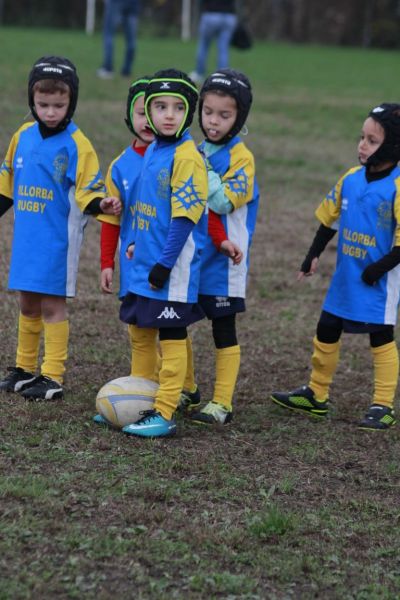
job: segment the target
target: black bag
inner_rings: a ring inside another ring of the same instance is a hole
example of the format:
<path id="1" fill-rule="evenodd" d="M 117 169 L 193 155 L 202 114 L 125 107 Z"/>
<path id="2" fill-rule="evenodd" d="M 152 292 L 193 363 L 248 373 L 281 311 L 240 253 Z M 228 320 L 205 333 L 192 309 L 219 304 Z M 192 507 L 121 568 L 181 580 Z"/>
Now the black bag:
<path id="1" fill-rule="evenodd" d="M 252 37 L 249 30 L 246 25 L 242 22 L 238 22 L 238 23 L 233 33 L 230 41 L 230 45 L 238 49 L 243 50 L 247 50 L 251 48 L 253 44 Z"/>

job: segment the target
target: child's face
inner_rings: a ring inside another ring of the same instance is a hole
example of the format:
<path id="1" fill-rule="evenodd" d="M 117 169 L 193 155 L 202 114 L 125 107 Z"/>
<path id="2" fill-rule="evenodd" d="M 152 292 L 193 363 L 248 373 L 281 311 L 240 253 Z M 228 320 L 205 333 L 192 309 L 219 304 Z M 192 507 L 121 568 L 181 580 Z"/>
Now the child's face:
<path id="1" fill-rule="evenodd" d="M 167 136 L 171 136 L 175 135 L 184 120 L 186 111 L 184 102 L 179 98 L 172 96 L 160 96 L 150 101 L 150 111 L 153 123 L 158 132 L 162 135 Z"/>
<path id="2" fill-rule="evenodd" d="M 218 142 L 227 135 L 232 128 L 236 121 L 238 111 L 236 102 L 234 98 L 228 95 L 222 95 L 212 92 L 207 92 L 204 97 L 203 101 L 201 117 L 202 125 L 208 139 L 212 142 Z"/>
<path id="3" fill-rule="evenodd" d="M 385 132 L 382 126 L 375 120 L 371 117 L 368 117 L 365 121 L 363 125 L 359 143 L 358 146 L 358 157 L 361 165 L 365 165 L 369 157 L 376 152 L 383 142 L 385 137 Z"/>
<path id="4" fill-rule="evenodd" d="M 67 114 L 70 102 L 69 94 L 59 92 L 59 91 L 52 93 L 44 93 L 39 91 L 35 91 L 33 96 L 34 106 L 39 119 L 49 128 L 55 128 L 61 123 Z"/>
<path id="5" fill-rule="evenodd" d="M 132 120 L 134 129 L 140 137 L 137 141 L 137 145 L 145 144 L 149 144 L 153 141 L 155 136 L 153 132 L 148 124 L 144 108 L 144 96 L 139 96 L 135 102 L 133 108 Z"/>

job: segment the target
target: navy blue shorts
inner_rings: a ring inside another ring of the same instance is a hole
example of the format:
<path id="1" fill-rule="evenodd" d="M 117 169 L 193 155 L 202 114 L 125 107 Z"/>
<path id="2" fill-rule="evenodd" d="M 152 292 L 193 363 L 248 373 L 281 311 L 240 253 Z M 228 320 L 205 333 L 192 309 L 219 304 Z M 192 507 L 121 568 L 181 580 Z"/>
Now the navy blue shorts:
<path id="1" fill-rule="evenodd" d="M 245 299 L 237 297 L 228 297 L 205 295 L 199 295 L 198 302 L 208 319 L 215 319 L 215 318 L 228 316 L 245 311 Z"/>
<path id="2" fill-rule="evenodd" d="M 154 328 L 158 329 L 163 328 L 186 327 L 195 322 L 204 318 L 205 314 L 200 306 L 196 303 L 189 303 L 173 302 L 166 300 L 159 300 L 145 297 L 132 293 L 129 293 L 123 298 L 120 309 L 120 320 L 128 324 L 133 324 L 139 327 L 146 328 Z"/>
<path id="3" fill-rule="evenodd" d="M 346 333 L 360 334 L 367 333 L 375 333 L 393 329 L 392 325 L 368 323 L 350 320 L 335 315 L 326 311 L 322 311 L 319 322 L 324 326 L 340 330 Z"/>

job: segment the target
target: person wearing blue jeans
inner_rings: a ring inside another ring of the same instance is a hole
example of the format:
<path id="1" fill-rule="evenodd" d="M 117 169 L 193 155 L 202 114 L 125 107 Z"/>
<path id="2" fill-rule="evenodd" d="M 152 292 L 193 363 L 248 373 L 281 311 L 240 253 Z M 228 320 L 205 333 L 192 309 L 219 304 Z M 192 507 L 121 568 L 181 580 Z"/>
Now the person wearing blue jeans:
<path id="1" fill-rule="evenodd" d="M 122 76 L 130 76 L 135 53 L 138 17 L 139 5 L 139 0 L 105 0 L 103 24 L 103 63 L 97 72 L 98 77 L 105 79 L 113 78 L 114 72 L 114 62 L 113 58 L 114 50 L 114 37 L 118 26 L 121 25 L 125 38 L 125 52 L 123 65 L 121 71 Z"/>
<path id="2" fill-rule="evenodd" d="M 201 14 L 198 35 L 198 45 L 196 59 L 196 70 L 190 73 L 190 77 L 197 83 L 201 83 L 205 78 L 208 54 L 211 43 L 215 38 L 217 45 L 217 68 L 220 69 L 229 67 L 229 48 L 231 38 L 237 23 L 237 16 L 235 12 L 235 0 L 201 0 Z"/>

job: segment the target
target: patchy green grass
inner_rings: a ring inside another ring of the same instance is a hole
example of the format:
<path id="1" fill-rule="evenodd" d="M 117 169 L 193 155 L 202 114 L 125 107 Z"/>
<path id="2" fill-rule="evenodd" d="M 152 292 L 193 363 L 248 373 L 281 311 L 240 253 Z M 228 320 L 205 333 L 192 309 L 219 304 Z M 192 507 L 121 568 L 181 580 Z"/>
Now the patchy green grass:
<path id="1" fill-rule="evenodd" d="M 250 74 L 255 94 L 247 141 L 255 154 L 261 193 L 260 215 L 254 243 L 247 312 L 237 320 L 243 359 L 235 399 L 235 419 L 230 427 L 210 431 L 180 420 L 177 437 L 170 440 L 139 440 L 96 427 L 91 421 L 97 391 L 105 381 L 129 373 L 130 353 L 126 329 L 118 320 L 118 300 L 99 292 L 99 227 L 90 222 L 82 255 L 77 298 L 69 304 L 71 339 L 64 403 L 26 404 L 16 395 L 0 394 L 0 600 L 133 598 L 138 599 L 305 599 L 396 600 L 400 588 L 399 429 L 383 435 L 360 432 L 354 426 L 371 401 L 372 373 L 367 339 L 363 336 L 343 336 L 342 358 L 332 389 L 332 407 L 327 421 L 313 422 L 269 403 L 269 392 L 307 383 L 315 324 L 335 260 L 334 245 L 325 252 L 318 275 L 299 285 L 294 276 L 316 228 L 313 212 L 321 198 L 344 170 L 355 163 L 355 147 L 362 120 L 374 103 L 399 100 L 398 53 L 257 43 L 251 53 L 232 52 L 232 64 Z M 100 36 L 90 38 L 79 32 L 1 29 L 3 60 L 0 67 L 2 85 L 0 147 L 4 156 L 10 136 L 27 114 L 26 77 L 33 61 L 44 53 L 66 54 L 78 65 L 81 87 L 76 120 L 97 148 L 103 168 L 129 143 L 129 134 L 123 122 L 128 81 L 117 78 L 112 82 L 95 79 L 101 51 Z M 14 362 L 18 305 L 15 295 L 5 291 L 13 215 L 6 214 L 0 222 L 1 371 Z M 140 37 L 135 73 L 139 75 L 173 65 L 189 71 L 193 66 L 195 42 Z M 204 400 L 211 396 L 214 371 L 210 324 L 204 321 L 192 329 L 198 380 Z M 116 51 L 121 55 L 123 42 L 119 39 Z M 193 134 L 200 140 L 197 123 Z"/>

